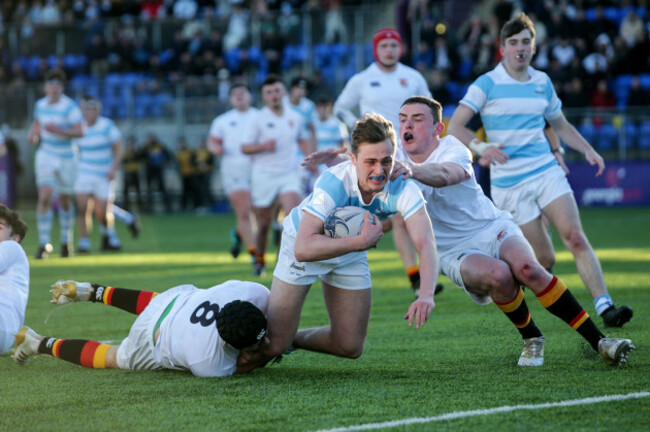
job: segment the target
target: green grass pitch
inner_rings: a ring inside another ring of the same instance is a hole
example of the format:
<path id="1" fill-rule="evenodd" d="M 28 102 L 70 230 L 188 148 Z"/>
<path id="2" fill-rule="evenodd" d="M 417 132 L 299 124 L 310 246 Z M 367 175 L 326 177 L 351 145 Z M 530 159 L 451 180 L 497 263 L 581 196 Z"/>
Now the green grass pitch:
<path id="1" fill-rule="evenodd" d="M 445 288 L 428 323 L 420 330 L 409 328 L 403 317 L 413 297 L 389 234 L 369 256 L 374 285 L 372 314 L 365 352 L 359 360 L 348 360 L 302 351 L 285 357 L 282 362 L 251 373 L 223 379 L 200 379 L 182 371 L 138 372 L 115 370 L 90 370 L 42 355 L 21 368 L 8 355 L 0 356 L 0 431 L 64 430 L 69 431 L 167 430 L 246 431 L 309 431 L 436 416 L 456 412 L 526 404 L 533 405 L 602 396 L 650 391 L 650 209 L 582 209 L 582 221 L 601 262 L 614 301 L 634 307 L 634 319 L 622 329 L 604 329 L 609 336 L 631 338 L 637 347 L 624 368 L 611 368 L 593 354 L 577 333 L 549 313 L 527 292 L 531 313 L 547 338 L 544 367 L 520 368 L 516 364 L 522 345 L 517 331 L 494 305 L 479 307 L 443 277 Z M 31 289 L 25 324 L 48 336 L 117 341 L 125 337 L 135 317 L 117 309 L 94 304 L 76 304 L 56 311 L 45 325 L 44 320 L 54 307 L 49 304 L 49 286 L 59 278 L 99 282 L 122 287 L 160 291 L 185 283 L 207 288 L 227 279 L 249 279 L 250 265 L 245 255 L 234 261 L 227 252 L 228 232 L 234 221 L 232 215 L 143 217 L 141 237 L 132 241 L 123 227 L 118 227 L 125 251 L 61 259 L 56 252 L 50 259 L 38 262 L 31 259 L 36 248 L 37 236 L 33 213 L 25 212 L 31 228 L 24 245 L 31 261 Z M 407 431 L 434 430 L 562 430 L 609 431 L 650 430 L 650 397 L 618 401 L 491 414 L 379 429 Z M 559 258 L 555 270 L 599 325 L 591 298 L 579 279 L 571 256 L 554 236 Z M 313 286 L 303 311 L 301 327 L 325 325 L 328 321 L 319 284 Z M 270 287 L 271 271 L 261 282 Z M 269 258 L 271 270 L 276 256 L 273 249 Z M 98 245 L 98 235 L 95 229 L 92 246 Z"/>

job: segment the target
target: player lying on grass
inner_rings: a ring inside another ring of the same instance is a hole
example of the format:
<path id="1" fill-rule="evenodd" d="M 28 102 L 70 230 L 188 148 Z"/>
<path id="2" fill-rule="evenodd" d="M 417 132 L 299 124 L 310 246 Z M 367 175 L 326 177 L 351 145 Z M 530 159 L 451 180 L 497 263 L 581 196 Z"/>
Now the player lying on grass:
<path id="1" fill-rule="evenodd" d="M 370 223 L 370 212 L 383 220 L 399 212 L 404 217 L 409 233 L 414 234 L 415 246 L 421 261 L 421 286 L 419 297 L 411 304 L 405 317 L 416 328 L 424 325 L 434 307 L 434 293 L 438 272 L 438 259 L 433 232 L 422 195 L 415 183 L 402 178 L 390 180 L 394 162 L 396 135 L 391 123 L 378 114 L 367 114 L 355 124 L 352 136 L 351 160 L 325 171 L 317 180 L 312 194 L 308 197 L 285 218 L 281 247 L 273 279 L 268 311 L 270 344 L 263 349 L 260 356 L 241 356 L 242 363 L 250 368 L 258 366 L 281 354 L 293 343 L 294 347 L 349 358 L 358 358 L 363 352 L 370 314 L 371 298 L 371 281 L 366 250 L 375 246 L 383 234 L 381 224 Z M 331 238 L 324 235 L 324 219 L 334 208 L 353 205 L 366 209 L 365 221 L 360 235 L 344 238 Z M 331 324 L 324 327 L 298 330 L 302 307 L 311 286 L 320 278 L 322 282 L 323 293 Z"/>
<path id="2" fill-rule="evenodd" d="M 24 323 L 25 312 L 29 294 L 29 263 L 25 253 L 20 244 L 27 232 L 27 225 L 16 211 L 10 209 L 4 205 L 0 203 L 0 355 L 6 353 L 13 344 L 13 336 Z"/>
<path id="3" fill-rule="evenodd" d="M 253 282 L 231 280 L 208 289 L 200 289 L 190 285 L 183 285 L 172 288 L 161 294 L 149 291 L 131 290 L 75 281 L 59 281 L 52 286 L 53 303 L 60 304 L 81 301 L 91 301 L 113 306 L 138 315 L 126 339 L 118 346 L 87 340 L 60 339 L 42 336 L 28 327 L 23 327 L 16 335 L 15 361 L 23 365 L 32 357 L 38 354 L 47 354 L 89 368 L 110 368 L 136 370 L 153 370 L 166 369 L 189 370 L 197 377 L 224 377 L 240 371 L 236 369 L 237 358 L 241 351 L 251 351 L 268 341 L 265 337 L 267 326 L 265 315 L 269 294 L 268 288 Z"/>
<path id="4" fill-rule="evenodd" d="M 581 335 L 610 364 L 617 365 L 625 362 L 627 354 L 634 347 L 629 339 L 605 338 L 589 316 L 560 279 L 549 273 L 539 264 L 532 249 L 508 212 L 497 209 L 483 193 L 475 178 L 471 162 L 471 152 L 454 136 L 439 137 L 444 129 L 441 116 L 442 106 L 435 100 L 425 97 L 411 97 L 403 103 L 399 116 L 403 152 L 398 152 L 394 176 L 404 174 L 415 179 L 427 201 L 427 210 L 435 230 L 442 272 L 467 293 L 479 305 L 495 303 L 516 327 L 524 340 L 524 347 L 518 363 L 521 366 L 541 366 L 543 362 L 544 337 L 531 318 L 520 283 L 527 286 L 549 312 L 563 320 Z M 328 154 L 313 154 L 307 161 L 336 163 L 336 151 Z"/>

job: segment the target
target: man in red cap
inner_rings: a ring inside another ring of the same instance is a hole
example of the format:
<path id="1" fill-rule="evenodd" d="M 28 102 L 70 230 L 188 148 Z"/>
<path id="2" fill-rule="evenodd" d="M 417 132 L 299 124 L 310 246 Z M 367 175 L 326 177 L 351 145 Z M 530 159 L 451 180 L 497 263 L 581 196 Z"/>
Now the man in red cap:
<path id="1" fill-rule="evenodd" d="M 418 71 L 399 62 L 403 49 L 401 36 L 395 29 L 385 28 L 376 32 L 373 38 L 373 52 L 375 61 L 364 70 L 356 74 L 350 79 L 337 99 L 333 108 L 334 115 L 343 121 L 352 130 L 357 119 L 366 113 L 375 112 L 390 120 L 397 131 L 399 127 L 398 116 L 402 102 L 411 96 L 423 96 L 432 97 L 425 79 Z M 406 273 L 417 296 L 419 288 L 419 268 L 413 243 L 408 236 L 404 222 L 398 214 L 391 219 L 394 232 L 393 239 L 403 261 Z M 352 111 L 358 107 L 359 116 Z M 440 285 L 435 292 L 441 290 Z"/>

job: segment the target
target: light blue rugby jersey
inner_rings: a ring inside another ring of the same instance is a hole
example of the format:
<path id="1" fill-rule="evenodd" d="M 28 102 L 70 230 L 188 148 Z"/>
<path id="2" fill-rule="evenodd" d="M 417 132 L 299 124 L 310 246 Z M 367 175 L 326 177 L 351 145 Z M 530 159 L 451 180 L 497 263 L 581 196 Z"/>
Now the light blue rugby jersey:
<path id="1" fill-rule="evenodd" d="M 521 83 L 509 75 L 501 62 L 495 69 L 480 76 L 469 88 L 461 103 L 480 113 L 489 141 L 506 145 L 504 151 L 510 158 L 506 164 L 491 165 L 491 183 L 493 187 L 508 188 L 527 180 L 557 164 L 557 160 L 551 152 L 549 143 L 544 133 L 545 119 L 554 119 L 561 115 L 561 103 L 550 79 L 545 73 L 529 67 L 530 80 Z"/>
<path id="2" fill-rule="evenodd" d="M 347 139 L 348 137 L 347 127 L 333 116 L 332 116 L 324 121 L 316 120 L 314 124 L 315 128 L 317 143 L 317 150 L 319 151 L 330 148 L 338 148 L 343 140 Z"/>
<path id="3" fill-rule="evenodd" d="M 59 101 L 54 104 L 49 104 L 47 97 L 41 98 L 36 102 L 34 110 L 34 118 L 39 122 L 41 131 L 40 135 L 41 141 L 39 149 L 53 156 L 69 159 L 74 158 L 74 153 L 72 145 L 72 139 L 48 132 L 45 128 L 46 125 L 52 123 L 63 129 L 70 129 L 76 124 L 82 121 L 82 114 L 76 102 L 65 95 L 61 95 Z"/>
<path id="4" fill-rule="evenodd" d="M 84 136 L 75 140 L 75 144 L 78 146 L 80 154 L 78 169 L 79 174 L 88 174 L 103 177 L 107 176 L 114 158 L 112 147 L 113 143 L 121 138 L 121 133 L 115 125 L 113 121 L 105 117 L 99 117 L 94 125 L 90 126 L 83 124 Z"/>
<path id="5" fill-rule="evenodd" d="M 326 217 L 334 208 L 342 206 L 356 206 L 366 209 L 383 220 L 397 213 L 401 213 L 405 220 L 414 214 L 426 204 L 421 191 L 411 179 L 405 180 L 400 176 L 397 180 L 389 181 L 382 191 L 374 196 L 370 203 L 364 203 L 359 190 L 356 170 L 351 161 L 347 161 L 330 168 L 317 179 L 313 192 L 296 207 L 285 220 L 284 229 L 291 235 L 296 235 L 300 221 L 305 211 L 324 221 Z"/>

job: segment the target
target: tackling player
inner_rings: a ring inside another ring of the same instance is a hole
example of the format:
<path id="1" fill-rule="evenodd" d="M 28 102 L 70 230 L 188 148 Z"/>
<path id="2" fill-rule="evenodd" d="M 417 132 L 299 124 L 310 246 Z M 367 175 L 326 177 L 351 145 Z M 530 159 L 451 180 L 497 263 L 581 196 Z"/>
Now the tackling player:
<path id="1" fill-rule="evenodd" d="M 76 103 L 64 94 L 65 73 L 57 68 L 47 72 L 44 86 L 45 96 L 36 102 L 34 110 L 34 121 L 28 133 L 28 142 L 39 145 L 35 157 L 35 172 L 38 191 L 37 216 L 37 227 L 39 238 L 39 247 L 35 256 L 38 259 L 46 258 L 52 250 L 50 232 L 52 227 L 54 215 L 52 207 L 54 197 L 58 194 L 61 249 L 61 257 L 69 257 L 72 248 L 71 240 L 74 217 L 74 210 L 71 197 L 76 176 L 76 166 L 72 144 L 72 139 L 82 136 L 82 115 Z"/>
<path id="2" fill-rule="evenodd" d="M 504 25 L 501 31 L 501 52 L 503 59 L 495 69 L 479 77 L 470 87 L 450 120 L 449 132 L 490 163 L 492 199 L 497 207 L 510 212 L 532 246 L 539 261 L 546 269 L 551 269 L 555 261 L 555 253 L 542 218 L 544 214 L 574 256 L 581 279 L 593 297 L 596 311 L 603 319 L 606 326 L 620 327 L 632 318 L 632 309 L 627 306 L 616 307 L 607 290 L 600 263 L 582 228 L 577 205 L 563 168 L 559 148 L 551 149 L 544 132 L 546 118 L 561 141 L 584 155 L 587 161 L 598 168 L 595 176 L 601 176 L 605 166 L 603 159 L 567 120 L 561 109 L 562 105 L 548 75 L 529 66 L 535 51 L 535 31 L 532 22 L 523 12 Z M 490 144 L 480 141 L 466 126 L 475 113 L 480 113 Z"/>
<path id="3" fill-rule="evenodd" d="M 416 95 L 422 95 L 431 96 L 426 80 L 418 71 L 399 62 L 402 52 L 402 40 L 400 35 L 395 29 L 385 28 L 376 32 L 373 38 L 373 53 L 375 61 L 364 70 L 356 74 L 348 81 L 343 90 L 335 102 L 333 109 L 334 114 L 352 128 L 358 118 L 352 111 L 358 107 L 360 114 L 375 112 L 381 115 L 392 123 L 395 129 L 399 124 L 397 116 L 402 102 L 407 98 Z M 406 232 L 404 222 L 398 215 L 390 220 L 394 233 L 393 238 L 416 296 L 420 281 L 419 268 L 412 241 Z M 438 286 L 437 291 L 441 290 L 443 286 Z"/>
<path id="4" fill-rule="evenodd" d="M 627 354 L 634 347 L 629 339 L 606 338 L 596 326 L 562 281 L 545 270 L 538 262 L 531 247 L 507 211 L 498 210 L 483 193 L 474 176 L 471 153 L 458 139 L 450 135 L 440 139 L 444 126 L 442 122 L 442 105 L 427 97 L 413 97 L 405 101 L 400 112 L 400 132 L 403 147 L 396 157 L 409 170 L 397 169 L 395 175 L 408 172 L 416 180 L 427 201 L 427 210 L 435 230 L 442 272 L 467 293 L 478 305 L 494 302 L 516 327 L 524 340 L 524 347 L 518 363 L 521 366 L 542 366 L 544 359 L 544 337 L 531 318 L 520 283 L 529 287 L 544 308 L 567 323 L 585 339 L 595 351 L 599 352 L 608 364 L 618 365 L 625 362 Z"/>
<path id="5" fill-rule="evenodd" d="M 52 286 L 53 303 L 60 304 L 82 301 L 89 301 L 114 306 L 139 316 L 130 329 L 129 336 L 118 345 L 111 345 L 88 340 L 52 338 L 39 335 L 29 327 L 23 327 L 16 335 L 15 361 L 23 365 L 32 357 L 38 354 L 50 355 L 89 368 L 107 368 L 137 370 L 157 370 L 164 369 L 189 370 L 197 377 L 225 377 L 241 371 L 236 368 L 237 356 L 243 351 L 255 350 L 266 341 L 267 322 L 265 316 L 269 294 L 268 289 L 262 285 L 251 282 L 232 280 L 208 289 L 200 289 L 190 285 L 183 285 L 169 289 L 161 294 L 149 291 L 131 290 L 83 282 L 59 281 Z"/>

